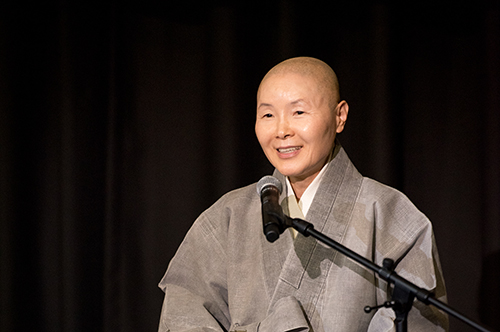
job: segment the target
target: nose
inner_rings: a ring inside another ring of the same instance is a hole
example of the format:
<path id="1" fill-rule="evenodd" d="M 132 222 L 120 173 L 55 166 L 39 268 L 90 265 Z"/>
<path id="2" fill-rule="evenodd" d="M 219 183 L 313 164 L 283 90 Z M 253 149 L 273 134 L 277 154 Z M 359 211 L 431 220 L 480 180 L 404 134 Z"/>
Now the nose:
<path id="1" fill-rule="evenodd" d="M 277 122 L 277 127 L 276 138 L 283 139 L 289 138 L 289 137 L 293 136 L 293 131 L 287 118 L 282 118 Z"/>

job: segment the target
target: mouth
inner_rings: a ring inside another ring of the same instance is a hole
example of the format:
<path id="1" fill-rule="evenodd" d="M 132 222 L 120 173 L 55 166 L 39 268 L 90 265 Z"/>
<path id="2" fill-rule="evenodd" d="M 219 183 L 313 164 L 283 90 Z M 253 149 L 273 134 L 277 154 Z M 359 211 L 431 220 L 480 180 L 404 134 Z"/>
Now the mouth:
<path id="1" fill-rule="evenodd" d="M 278 148 L 277 151 L 282 154 L 286 154 L 295 152 L 301 149 L 303 147 L 299 146 L 293 146 L 295 147 L 290 147 Z"/>

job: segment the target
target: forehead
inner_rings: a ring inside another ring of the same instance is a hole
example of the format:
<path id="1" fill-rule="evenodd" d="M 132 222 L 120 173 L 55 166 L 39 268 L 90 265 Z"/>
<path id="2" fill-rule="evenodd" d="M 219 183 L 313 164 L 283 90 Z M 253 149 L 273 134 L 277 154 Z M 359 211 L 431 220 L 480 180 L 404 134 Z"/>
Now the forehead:
<path id="1" fill-rule="evenodd" d="M 264 98 L 285 96 L 292 95 L 300 95 L 304 98 L 317 96 L 322 91 L 319 88 L 317 79 L 312 76 L 293 73 L 286 73 L 282 74 L 276 74 L 266 77 L 262 82 L 259 88 L 258 95 L 258 99 Z"/>

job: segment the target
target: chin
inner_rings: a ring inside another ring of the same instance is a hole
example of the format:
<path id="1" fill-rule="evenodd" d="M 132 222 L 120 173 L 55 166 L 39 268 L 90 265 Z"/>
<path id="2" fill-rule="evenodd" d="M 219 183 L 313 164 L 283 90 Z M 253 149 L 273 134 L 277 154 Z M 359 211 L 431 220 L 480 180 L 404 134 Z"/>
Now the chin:
<path id="1" fill-rule="evenodd" d="M 284 175 L 285 176 L 290 177 L 294 177 L 299 175 L 301 173 L 299 173 L 295 170 L 284 167 L 276 167 L 280 173 Z"/>

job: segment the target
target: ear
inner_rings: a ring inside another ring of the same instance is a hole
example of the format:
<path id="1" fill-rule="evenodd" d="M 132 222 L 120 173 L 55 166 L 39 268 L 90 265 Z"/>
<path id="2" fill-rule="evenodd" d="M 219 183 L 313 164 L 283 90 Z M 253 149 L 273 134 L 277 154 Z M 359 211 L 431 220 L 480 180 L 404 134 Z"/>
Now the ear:
<path id="1" fill-rule="evenodd" d="M 349 108 L 348 103 L 344 100 L 340 102 L 339 103 L 335 109 L 336 117 L 336 127 L 337 125 L 336 131 L 337 133 L 341 133 L 344 129 L 348 114 Z"/>

